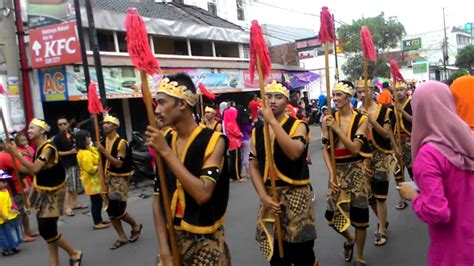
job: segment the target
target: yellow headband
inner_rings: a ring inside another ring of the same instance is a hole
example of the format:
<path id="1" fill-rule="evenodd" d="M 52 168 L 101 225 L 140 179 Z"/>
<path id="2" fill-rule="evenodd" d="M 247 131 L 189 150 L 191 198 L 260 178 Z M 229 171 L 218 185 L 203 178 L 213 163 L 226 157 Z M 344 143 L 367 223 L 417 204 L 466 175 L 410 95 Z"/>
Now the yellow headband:
<path id="1" fill-rule="evenodd" d="M 356 88 L 365 88 L 365 81 L 362 77 L 357 80 L 356 81 L 356 85 L 355 83 Z M 368 78 L 368 83 L 367 83 L 369 88 L 374 88 L 374 83 L 369 79 Z"/>
<path id="2" fill-rule="evenodd" d="M 120 122 L 118 118 L 115 117 L 110 115 L 106 115 L 104 118 L 103 123 L 108 122 L 114 124 L 118 127 L 120 126 Z"/>
<path id="3" fill-rule="evenodd" d="M 278 83 L 274 80 L 269 84 L 265 87 L 265 94 L 270 93 L 277 93 L 282 94 L 289 99 L 289 90 L 280 83 Z"/>
<path id="4" fill-rule="evenodd" d="M 216 111 L 216 110 L 208 106 L 206 106 L 205 111 L 205 113 L 209 113 L 207 112 L 214 113 L 215 115 Z"/>
<path id="5" fill-rule="evenodd" d="M 171 81 L 171 83 L 168 78 L 163 78 L 160 82 L 157 92 L 158 93 L 164 93 L 172 97 L 185 100 L 190 106 L 195 106 L 198 100 L 198 96 L 192 92 L 193 91 L 187 89 L 187 87 L 183 85 L 177 85 L 179 84 L 175 81 Z"/>
<path id="6" fill-rule="evenodd" d="M 348 94 L 352 96 L 353 94 L 352 88 L 348 86 L 348 85 L 341 82 L 339 82 L 335 84 L 333 88 L 333 91 L 340 91 L 344 93 Z"/>
<path id="7" fill-rule="evenodd" d="M 48 124 L 44 121 L 34 118 L 33 118 L 30 123 L 30 125 L 34 125 L 42 129 L 47 132 L 49 132 L 50 128 Z"/>
<path id="8" fill-rule="evenodd" d="M 400 88 L 407 89 L 407 84 L 404 82 L 397 82 L 396 84 L 396 88 Z"/>

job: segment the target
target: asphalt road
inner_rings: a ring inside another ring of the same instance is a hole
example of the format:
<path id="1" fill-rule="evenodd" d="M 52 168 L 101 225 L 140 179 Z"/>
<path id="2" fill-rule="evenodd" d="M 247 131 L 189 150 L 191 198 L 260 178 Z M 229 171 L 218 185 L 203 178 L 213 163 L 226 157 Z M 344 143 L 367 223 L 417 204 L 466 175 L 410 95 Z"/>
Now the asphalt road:
<path id="1" fill-rule="evenodd" d="M 108 249 L 117 238 L 113 228 L 96 231 L 92 230 L 92 220 L 88 211 L 76 212 L 75 217 L 61 217 L 59 229 L 65 238 L 72 244 L 82 249 L 84 256 L 82 265 L 149 266 L 153 264 L 159 248 L 153 227 L 151 208 L 151 200 L 150 196 L 152 189 L 150 185 L 132 191 L 128 203 L 128 210 L 138 221 L 144 225 L 141 237 L 136 243 L 128 244 L 114 251 Z M 377 222 L 375 217 L 371 212 L 370 223 L 365 251 L 367 263 L 371 265 L 393 265 L 416 266 L 426 264 L 426 257 L 429 240 L 426 225 L 420 222 L 413 213 L 410 207 L 401 212 L 394 208 L 399 198 L 392 178 L 388 200 L 388 206 L 390 226 L 388 232 L 388 243 L 382 247 L 375 247 L 373 243 L 374 239 L 373 232 L 376 228 Z M 260 254 L 255 239 L 255 224 L 258 205 L 258 199 L 253 189 L 251 181 L 240 183 L 232 183 L 230 199 L 225 226 L 226 240 L 230 248 L 233 265 L 268 265 Z M 316 222 L 318 237 L 315 247 L 316 255 L 321 265 L 351 265 L 345 263 L 341 254 L 344 239 L 329 227 L 324 218 L 324 212 L 326 207 L 325 196 L 327 185 L 327 171 L 322 159 L 318 128 L 312 127 L 313 140 L 310 146 L 313 162 L 310 168 L 312 183 L 317 196 L 314 205 L 316 212 Z M 20 253 L 10 257 L 0 257 L 0 266 L 49 265 L 46 243 L 39 237 L 35 242 L 22 244 Z M 61 265 L 69 265 L 67 254 L 60 250 L 60 257 Z M 81 195 L 81 202 L 86 203 L 90 202 L 85 196 Z M 33 227 L 36 227 L 36 220 L 32 217 Z M 130 231 L 129 227 L 125 226 L 126 233 Z"/>

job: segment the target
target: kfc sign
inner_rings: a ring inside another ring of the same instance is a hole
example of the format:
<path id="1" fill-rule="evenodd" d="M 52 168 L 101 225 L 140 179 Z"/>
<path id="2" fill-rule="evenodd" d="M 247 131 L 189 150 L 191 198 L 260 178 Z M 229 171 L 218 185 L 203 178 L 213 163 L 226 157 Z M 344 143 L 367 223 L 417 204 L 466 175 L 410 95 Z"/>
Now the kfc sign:
<path id="1" fill-rule="evenodd" d="M 80 45 L 78 41 L 76 26 L 76 22 L 68 22 L 39 28 L 30 31 L 30 51 L 32 59 L 32 68 L 39 68 L 48 67 L 75 63 L 81 61 Z"/>

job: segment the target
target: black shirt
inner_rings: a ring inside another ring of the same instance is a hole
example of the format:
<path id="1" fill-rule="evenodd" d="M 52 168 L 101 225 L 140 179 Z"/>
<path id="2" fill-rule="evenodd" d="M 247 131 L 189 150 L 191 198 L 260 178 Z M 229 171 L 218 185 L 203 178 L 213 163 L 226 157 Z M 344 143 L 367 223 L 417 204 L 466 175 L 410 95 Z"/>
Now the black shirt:
<path id="1" fill-rule="evenodd" d="M 68 139 L 66 133 L 61 132 L 55 136 L 53 141 L 58 151 L 63 152 L 69 151 L 75 147 L 75 143 L 74 136 L 71 132 Z M 72 154 L 70 155 L 60 156 L 60 159 L 64 167 L 67 168 L 78 165 L 77 162 L 76 154 Z"/>

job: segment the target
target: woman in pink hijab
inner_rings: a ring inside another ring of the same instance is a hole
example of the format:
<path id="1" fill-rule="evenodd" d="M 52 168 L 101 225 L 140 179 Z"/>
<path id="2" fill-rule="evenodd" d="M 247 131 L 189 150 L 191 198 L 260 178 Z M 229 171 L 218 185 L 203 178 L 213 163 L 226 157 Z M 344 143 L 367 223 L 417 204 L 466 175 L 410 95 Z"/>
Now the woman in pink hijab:
<path id="1" fill-rule="evenodd" d="M 238 112 L 236 108 L 232 107 L 227 109 L 224 113 L 223 117 L 224 121 L 225 133 L 229 140 L 229 148 L 230 162 L 229 166 L 230 172 L 230 179 L 238 181 L 245 181 L 242 177 L 240 172 L 241 162 L 240 148 L 242 144 L 241 142 L 242 134 L 237 123 L 237 118 Z"/>
<path id="2" fill-rule="evenodd" d="M 428 254 L 428 265 L 474 265 L 474 133 L 469 127 L 457 114 L 454 99 L 448 86 L 440 82 L 430 81 L 423 84 L 415 90 L 412 101 L 413 112 L 412 149 L 414 179 L 419 189 L 419 193 L 407 183 L 401 183 L 399 190 L 404 198 L 413 200 L 412 208 L 420 220 L 428 224 L 429 232 L 431 241 Z"/>

